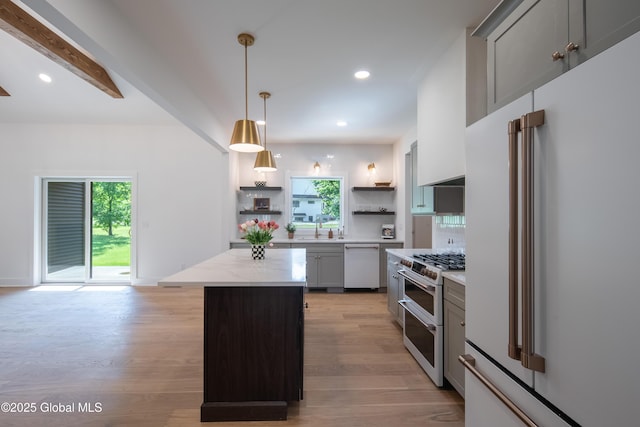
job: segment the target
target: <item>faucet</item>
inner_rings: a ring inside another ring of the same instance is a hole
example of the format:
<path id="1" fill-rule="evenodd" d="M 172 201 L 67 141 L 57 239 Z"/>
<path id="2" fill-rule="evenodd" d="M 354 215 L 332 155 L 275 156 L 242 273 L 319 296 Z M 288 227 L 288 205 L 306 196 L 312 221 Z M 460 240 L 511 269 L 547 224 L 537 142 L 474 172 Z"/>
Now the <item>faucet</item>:
<path id="1" fill-rule="evenodd" d="M 318 225 L 316 222 L 315 234 L 315 238 L 317 239 L 319 238 Z"/>

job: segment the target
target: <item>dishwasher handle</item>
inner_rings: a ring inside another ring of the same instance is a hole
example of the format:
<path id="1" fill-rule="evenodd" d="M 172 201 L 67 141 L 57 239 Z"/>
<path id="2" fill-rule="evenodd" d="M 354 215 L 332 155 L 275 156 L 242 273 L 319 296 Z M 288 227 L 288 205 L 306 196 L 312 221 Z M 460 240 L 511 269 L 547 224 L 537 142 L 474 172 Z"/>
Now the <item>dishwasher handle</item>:
<path id="1" fill-rule="evenodd" d="M 379 245 L 377 244 L 346 244 L 344 249 L 372 249 L 379 250 Z"/>

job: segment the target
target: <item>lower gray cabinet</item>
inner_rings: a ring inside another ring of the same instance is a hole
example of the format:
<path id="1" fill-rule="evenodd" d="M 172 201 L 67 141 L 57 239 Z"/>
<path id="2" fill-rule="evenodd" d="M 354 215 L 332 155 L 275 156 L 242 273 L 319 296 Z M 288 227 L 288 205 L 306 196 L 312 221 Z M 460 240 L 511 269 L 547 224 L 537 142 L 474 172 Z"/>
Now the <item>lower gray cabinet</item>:
<path id="1" fill-rule="evenodd" d="M 403 248 L 403 243 L 381 243 L 379 253 L 380 257 L 379 262 L 379 284 L 380 288 L 387 288 L 388 286 L 387 265 L 388 255 L 386 251 L 388 249 L 399 249 Z"/>
<path id="2" fill-rule="evenodd" d="M 387 298 L 388 310 L 394 317 L 396 321 L 401 325 L 403 324 L 403 319 L 401 307 L 398 302 L 402 297 L 401 293 L 402 293 L 400 277 L 398 271 L 403 267 L 400 263 L 400 258 L 394 255 L 388 254 L 386 264 Z"/>
<path id="3" fill-rule="evenodd" d="M 446 278 L 444 278 L 443 291 L 444 295 L 443 308 L 444 320 L 444 376 L 462 397 L 464 397 L 465 381 L 465 374 L 463 365 L 458 362 L 458 356 L 466 353 L 465 352 L 465 286 Z"/>
<path id="4" fill-rule="evenodd" d="M 342 244 L 292 244 L 291 248 L 306 248 L 307 274 L 307 288 L 344 288 L 344 256 Z"/>

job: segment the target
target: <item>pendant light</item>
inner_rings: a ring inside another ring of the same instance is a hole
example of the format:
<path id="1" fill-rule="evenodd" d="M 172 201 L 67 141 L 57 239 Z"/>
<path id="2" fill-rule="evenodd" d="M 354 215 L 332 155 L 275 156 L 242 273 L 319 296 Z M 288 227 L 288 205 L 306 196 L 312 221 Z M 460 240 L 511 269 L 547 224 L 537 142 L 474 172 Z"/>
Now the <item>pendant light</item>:
<path id="1" fill-rule="evenodd" d="M 260 92 L 259 96 L 263 98 L 264 110 L 264 151 L 258 152 L 256 158 L 254 166 L 254 170 L 258 172 L 272 172 L 277 171 L 276 164 L 271 151 L 267 150 L 267 129 L 266 106 L 266 99 L 270 97 L 270 92 Z"/>
<path id="2" fill-rule="evenodd" d="M 229 148 L 235 151 L 244 152 L 256 152 L 264 150 L 261 144 L 256 122 L 252 120 L 248 120 L 248 91 L 247 50 L 248 46 L 254 45 L 254 36 L 244 33 L 238 34 L 238 42 L 245 47 L 245 119 L 236 121 L 230 143 Z"/>

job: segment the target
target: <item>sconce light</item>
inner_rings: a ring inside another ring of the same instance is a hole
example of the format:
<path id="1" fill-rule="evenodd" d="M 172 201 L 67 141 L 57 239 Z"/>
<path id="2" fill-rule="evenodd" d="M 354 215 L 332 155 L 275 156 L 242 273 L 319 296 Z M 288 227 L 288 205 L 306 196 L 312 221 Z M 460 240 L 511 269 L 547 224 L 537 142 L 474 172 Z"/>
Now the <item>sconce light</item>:
<path id="1" fill-rule="evenodd" d="M 373 162 L 368 165 L 368 169 L 369 173 L 374 173 L 376 172 L 376 168 L 375 163 L 374 164 Z"/>
<path id="2" fill-rule="evenodd" d="M 319 163 L 316 161 L 313 166 L 315 172 L 317 173 L 319 172 L 321 167 Z"/>

